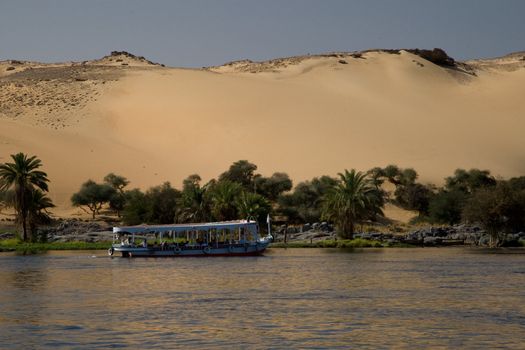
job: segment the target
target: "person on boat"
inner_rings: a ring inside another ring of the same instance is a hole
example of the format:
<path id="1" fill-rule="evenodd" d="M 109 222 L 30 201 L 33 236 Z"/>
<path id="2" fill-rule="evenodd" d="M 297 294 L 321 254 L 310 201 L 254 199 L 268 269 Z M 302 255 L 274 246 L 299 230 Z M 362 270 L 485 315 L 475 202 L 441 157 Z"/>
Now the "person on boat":
<path id="1" fill-rule="evenodd" d="M 142 246 L 145 248 L 147 248 L 147 241 L 145 238 L 142 243 Z"/>

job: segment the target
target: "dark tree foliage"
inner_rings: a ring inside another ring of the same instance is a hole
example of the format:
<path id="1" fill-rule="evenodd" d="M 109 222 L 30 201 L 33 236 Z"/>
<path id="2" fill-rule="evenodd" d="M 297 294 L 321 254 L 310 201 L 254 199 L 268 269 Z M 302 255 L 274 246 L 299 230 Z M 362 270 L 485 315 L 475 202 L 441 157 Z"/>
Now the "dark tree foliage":
<path id="1" fill-rule="evenodd" d="M 260 194 L 265 197 L 272 202 L 276 202 L 280 195 L 285 192 L 291 190 L 293 185 L 292 181 L 286 173 L 280 172 L 276 172 L 270 177 L 265 177 L 259 176 L 255 178 L 255 182 L 254 186 L 256 193 Z"/>
<path id="2" fill-rule="evenodd" d="M 109 207 L 116 212 L 117 216 L 120 217 L 120 213 L 124 207 L 126 198 L 124 192 L 124 188 L 130 183 L 125 177 L 111 173 L 110 173 L 104 177 L 104 182 L 114 188 L 115 192 L 109 201 Z"/>
<path id="3" fill-rule="evenodd" d="M 525 189 L 525 176 L 522 176 L 520 177 L 511 178 L 509 181 L 508 179 L 508 185 L 515 191 L 524 191 Z"/>
<path id="4" fill-rule="evenodd" d="M 450 192 L 442 190 L 433 196 L 429 204 L 429 217 L 431 222 L 445 224 L 458 224 L 461 220 L 462 212 L 464 204 L 467 198 L 467 195 L 459 191 L 454 191 Z"/>
<path id="5" fill-rule="evenodd" d="M 389 165 L 384 168 L 374 168 L 368 171 L 368 173 L 371 179 L 378 189 L 383 183 L 384 179 L 386 179 L 397 187 L 394 192 L 394 202 L 401 207 L 408 210 L 417 210 L 420 215 L 426 215 L 428 212 L 429 203 L 433 194 L 432 188 L 416 182 L 418 175 L 414 169 L 410 168 L 402 169 L 395 165 Z"/>
<path id="6" fill-rule="evenodd" d="M 426 186 L 419 183 L 412 183 L 407 185 L 401 185 L 397 187 L 394 193 L 397 204 L 401 207 L 408 210 L 415 210 L 419 212 L 419 215 L 428 215 L 429 205 L 431 200 L 434 194 L 429 186 Z"/>
<path id="7" fill-rule="evenodd" d="M 178 202 L 181 196 L 181 192 L 173 188 L 168 181 L 159 186 L 152 187 L 144 193 L 137 189 L 125 192 L 125 203 L 123 211 L 123 223 L 133 225 L 144 223 L 149 224 L 169 224 L 174 223 L 177 209 Z"/>
<path id="8" fill-rule="evenodd" d="M 466 194 L 472 194 L 476 190 L 480 188 L 488 187 L 496 185 L 496 179 L 490 175 L 490 171 L 486 170 L 472 169 L 468 170 L 460 169 L 456 169 L 454 175 L 445 179 L 446 183 L 445 186 L 446 190 L 451 191 L 460 191 Z"/>
<path id="9" fill-rule="evenodd" d="M 100 210 L 104 204 L 109 203 L 109 202 L 116 192 L 116 191 L 112 186 L 105 184 L 98 184 L 91 180 L 89 180 L 81 186 L 80 190 L 71 197 L 71 201 L 74 206 L 78 206 L 85 211 L 92 214 L 92 218 L 94 219 L 96 214 L 99 214 Z M 88 207 L 89 211 L 84 208 L 84 207 Z"/>
<path id="10" fill-rule="evenodd" d="M 183 186 L 182 191 L 185 192 L 190 192 L 194 190 L 196 188 L 200 188 L 200 184 L 202 180 L 199 174 L 192 174 L 187 177 L 187 178 L 183 180 Z"/>
<path id="11" fill-rule="evenodd" d="M 367 173 L 372 183 L 376 188 L 380 189 L 383 184 L 386 178 L 385 171 L 383 168 L 377 167 L 370 169 Z"/>
<path id="12" fill-rule="evenodd" d="M 219 181 L 227 180 L 241 184 L 243 188 L 249 191 L 253 190 L 253 184 L 255 173 L 257 169 L 256 165 L 245 160 L 239 160 L 231 165 L 230 168 L 219 176 Z"/>
<path id="13" fill-rule="evenodd" d="M 482 188 L 475 192 L 472 196 L 466 203 L 463 214 L 464 218 L 469 221 L 478 223 L 490 234 L 490 245 L 494 247 L 500 245 L 504 239 L 505 233 L 524 229 L 525 225 L 525 191 L 515 191 L 509 183 L 502 181 L 495 186 Z"/>
<path id="14" fill-rule="evenodd" d="M 124 208 L 126 202 L 126 198 L 125 193 L 123 193 L 115 192 L 111 197 L 109 201 L 109 208 L 114 211 L 117 215 L 119 218 L 121 215 L 121 213 Z"/>
<path id="15" fill-rule="evenodd" d="M 125 192 L 125 204 L 122 213 L 122 219 L 125 224 L 130 225 L 136 225 L 148 222 L 148 205 L 145 194 L 138 189 L 133 189 Z"/>
<path id="16" fill-rule="evenodd" d="M 171 186 L 170 182 L 166 182 L 161 185 L 153 187 L 148 190 L 145 195 L 145 200 L 147 204 L 146 221 L 147 223 L 156 224 L 169 224 L 174 223 L 177 207 L 177 203 L 181 195 L 180 192 Z"/>
<path id="17" fill-rule="evenodd" d="M 123 194 L 124 193 L 124 189 L 129 183 L 129 182 L 125 177 L 112 173 L 110 173 L 104 177 L 104 182 L 109 185 L 111 186 L 117 191 Z"/>
<path id="18" fill-rule="evenodd" d="M 322 210 L 322 199 L 329 190 L 331 188 L 337 184 L 337 179 L 328 176 L 314 177 L 312 180 L 299 183 L 294 189 L 292 193 L 281 195 L 278 200 L 280 211 L 283 215 L 286 215 L 291 223 L 319 222 L 321 220 Z"/>
<path id="19" fill-rule="evenodd" d="M 410 168 L 402 169 L 395 165 L 389 165 L 383 169 L 379 168 L 375 168 L 371 170 L 372 174 L 376 177 L 383 177 L 396 186 L 413 184 L 417 178 L 417 173 L 414 169 Z"/>
<path id="20" fill-rule="evenodd" d="M 472 170 L 457 169 L 452 176 L 446 178 L 444 188 L 430 198 L 428 215 L 431 222 L 446 224 L 455 224 L 461 222 L 462 215 L 465 204 L 477 190 L 481 189 L 494 187 L 497 183 L 496 179 L 492 176 L 488 170 L 470 169 Z"/>

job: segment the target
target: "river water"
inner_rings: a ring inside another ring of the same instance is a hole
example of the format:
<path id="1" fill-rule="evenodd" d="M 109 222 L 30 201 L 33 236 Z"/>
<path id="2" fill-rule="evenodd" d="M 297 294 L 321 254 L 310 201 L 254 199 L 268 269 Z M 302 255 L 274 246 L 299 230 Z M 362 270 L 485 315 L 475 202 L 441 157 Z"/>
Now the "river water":
<path id="1" fill-rule="evenodd" d="M 372 348 L 525 348 L 525 255 L 523 251 L 500 254 L 460 248 L 418 248 L 414 249 L 369 249 L 354 251 L 331 249 L 271 249 L 262 257 L 141 259 L 109 258 L 101 251 L 51 252 L 43 255 L 23 256 L 0 254 L 0 349 L 34 348 L 155 348 L 159 349 L 190 348 Z"/>

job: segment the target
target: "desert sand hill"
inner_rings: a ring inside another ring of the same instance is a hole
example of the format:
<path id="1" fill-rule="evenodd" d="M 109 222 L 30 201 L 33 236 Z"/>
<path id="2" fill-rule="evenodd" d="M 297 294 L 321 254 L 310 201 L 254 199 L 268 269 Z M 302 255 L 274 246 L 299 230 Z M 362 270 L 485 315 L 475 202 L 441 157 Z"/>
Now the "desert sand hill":
<path id="1" fill-rule="evenodd" d="M 236 160 L 247 159 L 257 164 L 261 173 L 268 175 L 275 171 L 286 171 L 296 182 L 324 174 L 334 175 L 346 168 L 368 169 L 393 163 L 403 167 L 415 167 L 422 180 L 438 183 L 458 167 L 491 169 L 494 174 L 507 177 L 525 174 L 525 54 L 520 53 L 489 60 L 480 60 L 441 66 L 407 51 L 370 51 L 362 53 L 346 53 L 286 58 L 263 62 L 240 61 L 203 69 L 168 68 L 126 53 L 118 52 L 99 60 L 79 63 L 43 64 L 32 62 L 0 61 L 0 162 L 8 161 L 10 153 L 22 151 L 41 158 L 52 182 L 51 195 L 60 213 L 69 212 L 69 197 L 88 178 L 100 181 L 106 173 L 115 172 L 130 178 L 132 187 L 146 188 L 167 181 L 179 187 L 183 177 L 196 172 L 206 180 L 216 176 Z"/>

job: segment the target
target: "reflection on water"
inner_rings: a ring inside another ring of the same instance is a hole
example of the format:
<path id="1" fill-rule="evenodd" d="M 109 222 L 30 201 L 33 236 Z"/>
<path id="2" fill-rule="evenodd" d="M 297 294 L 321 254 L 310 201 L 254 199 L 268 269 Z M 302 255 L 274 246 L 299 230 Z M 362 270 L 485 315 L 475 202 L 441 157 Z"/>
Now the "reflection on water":
<path id="1" fill-rule="evenodd" d="M 101 252 L 57 252 L 36 256 L 0 255 L 0 342 L 2 348 L 89 348 L 112 347 L 147 348 L 344 348 L 353 347 L 384 348 L 412 346 L 478 348 L 495 347 L 522 348 L 525 325 L 525 254 L 475 254 L 463 249 L 425 249 L 370 249 L 352 252 L 326 249 L 272 249 L 263 257 L 158 259 L 136 259 L 108 258 Z"/>

